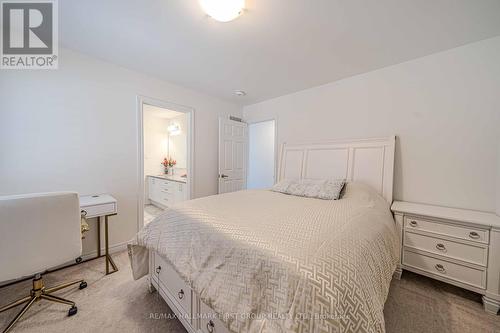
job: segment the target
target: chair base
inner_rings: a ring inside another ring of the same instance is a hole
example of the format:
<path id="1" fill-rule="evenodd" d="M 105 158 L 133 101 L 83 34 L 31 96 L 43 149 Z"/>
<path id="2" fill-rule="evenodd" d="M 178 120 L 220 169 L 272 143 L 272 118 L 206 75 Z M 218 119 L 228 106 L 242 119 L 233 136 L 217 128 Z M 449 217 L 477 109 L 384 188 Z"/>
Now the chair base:
<path id="1" fill-rule="evenodd" d="M 57 296 L 52 295 L 52 293 L 79 283 L 79 289 L 83 289 L 87 287 L 87 283 L 83 279 L 68 282 L 49 288 L 45 287 L 43 279 L 40 274 L 37 274 L 33 280 L 33 287 L 30 292 L 30 295 L 15 301 L 1 308 L 0 309 L 0 313 L 22 304 L 26 303 L 22 309 L 14 318 L 4 330 L 3 333 L 9 332 L 12 328 L 34 303 L 43 299 L 44 300 L 70 305 L 71 307 L 68 313 L 68 317 L 77 314 L 77 308 L 74 302 Z"/>

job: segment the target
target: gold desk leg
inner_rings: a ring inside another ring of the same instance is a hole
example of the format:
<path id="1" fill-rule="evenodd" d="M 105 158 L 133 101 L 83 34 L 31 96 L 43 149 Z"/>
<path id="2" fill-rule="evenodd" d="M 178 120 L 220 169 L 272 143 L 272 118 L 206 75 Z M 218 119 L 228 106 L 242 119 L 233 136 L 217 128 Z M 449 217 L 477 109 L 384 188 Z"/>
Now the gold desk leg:
<path id="1" fill-rule="evenodd" d="M 108 216 L 105 216 L 105 253 L 106 271 L 107 276 L 109 273 L 109 263 L 108 258 L 109 254 L 109 250 L 108 231 Z"/>
<path id="2" fill-rule="evenodd" d="M 113 273 L 117 271 L 118 271 L 118 269 L 111 256 L 112 255 L 108 255 L 107 258 L 113 269 L 114 270 L 109 273 L 109 274 Z"/>
<path id="3" fill-rule="evenodd" d="M 101 255 L 101 246 L 100 239 L 101 241 L 100 228 L 100 221 L 101 217 L 99 215 L 97 218 L 97 257 L 98 259 Z"/>
<path id="4" fill-rule="evenodd" d="M 109 248 L 108 229 L 108 216 L 105 216 L 105 251 L 106 271 L 106 275 L 109 275 L 119 270 L 111 257 L 109 253 Z M 113 271 L 109 271 L 109 265 L 111 264 Z"/>

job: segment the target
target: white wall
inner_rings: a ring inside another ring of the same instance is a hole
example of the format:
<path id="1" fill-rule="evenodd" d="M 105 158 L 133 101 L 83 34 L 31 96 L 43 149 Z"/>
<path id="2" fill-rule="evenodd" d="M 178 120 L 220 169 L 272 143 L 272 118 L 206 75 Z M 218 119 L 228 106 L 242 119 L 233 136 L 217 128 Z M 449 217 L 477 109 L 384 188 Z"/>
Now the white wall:
<path id="1" fill-rule="evenodd" d="M 177 117 L 173 118 L 169 120 L 169 124 L 178 124 L 180 127 L 180 133 L 176 135 L 169 135 L 169 155 L 176 160 L 177 163 L 175 167 L 176 170 L 181 169 L 187 169 L 187 136 L 188 132 L 187 121 L 187 115 L 184 114 Z"/>
<path id="2" fill-rule="evenodd" d="M 499 129 L 498 134 L 499 138 L 497 140 L 498 144 L 498 148 L 497 169 L 497 205 L 496 212 L 500 217 L 500 131 Z M 498 119 L 499 118 L 498 122 L 500 125 L 500 111 Z"/>
<path id="3" fill-rule="evenodd" d="M 249 146 L 249 150 L 247 188 L 251 189 L 266 188 L 271 187 L 274 183 L 275 157 L 275 121 L 273 120 L 249 124 L 248 128 Z"/>
<path id="4" fill-rule="evenodd" d="M 138 155 L 136 96 L 142 95 L 192 107 L 195 111 L 194 197 L 198 197 L 217 193 L 218 116 L 224 114 L 241 115 L 241 108 L 215 98 L 170 84 L 63 48 L 60 53 L 60 69 L 52 71 L 0 71 L 0 195 L 8 194 L 64 190 L 73 190 L 83 194 L 109 192 L 118 199 L 119 215 L 110 219 L 110 244 L 118 244 L 130 240 L 137 231 L 137 194 L 143 192 L 138 189 L 137 153 Z M 89 233 L 84 243 L 85 251 L 94 250 L 94 233 Z"/>
<path id="5" fill-rule="evenodd" d="M 144 130 L 143 134 L 144 140 L 144 175 L 159 175 L 164 173 L 164 168 L 161 164 L 164 158 L 168 156 L 169 138 L 167 128 L 169 123 L 169 119 L 159 117 L 154 115 L 149 109 L 149 112 L 146 104 L 143 108 L 143 124 Z"/>
<path id="6" fill-rule="evenodd" d="M 500 121 L 500 37 L 498 37 L 346 79 L 249 106 L 244 108 L 244 118 L 249 121 L 277 117 L 278 141 L 325 140 L 339 138 L 378 137 L 398 134 L 395 168 L 395 199 L 489 211 L 495 211 L 500 193 L 500 186 L 495 185 L 500 174 L 497 161 Z"/>

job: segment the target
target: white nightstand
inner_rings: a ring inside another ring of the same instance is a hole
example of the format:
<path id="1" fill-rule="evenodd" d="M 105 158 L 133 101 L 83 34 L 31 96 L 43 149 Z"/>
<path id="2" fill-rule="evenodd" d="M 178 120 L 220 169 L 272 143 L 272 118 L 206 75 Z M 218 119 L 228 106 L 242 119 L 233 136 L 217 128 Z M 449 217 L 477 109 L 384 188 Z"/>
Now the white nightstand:
<path id="1" fill-rule="evenodd" d="M 106 275 L 116 272 L 118 269 L 109 253 L 108 223 L 109 216 L 117 215 L 117 200 L 110 195 L 106 194 L 96 195 L 80 196 L 80 207 L 82 216 L 86 218 L 97 218 L 97 258 L 101 257 L 101 244 L 100 227 L 101 217 L 105 217 L 105 253 Z M 110 264 L 113 269 L 111 272 L 109 268 Z"/>
<path id="2" fill-rule="evenodd" d="M 482 294 L 484 307 L 487 312 L 497 314 L 500 308 L 500 217 L 492 213 L 474 211 L 395 201 L 391 208 L 398 226 L 401 243 L 401 261 L 398 269 L 399 275 L 404 269 L 458 286 Z"/>

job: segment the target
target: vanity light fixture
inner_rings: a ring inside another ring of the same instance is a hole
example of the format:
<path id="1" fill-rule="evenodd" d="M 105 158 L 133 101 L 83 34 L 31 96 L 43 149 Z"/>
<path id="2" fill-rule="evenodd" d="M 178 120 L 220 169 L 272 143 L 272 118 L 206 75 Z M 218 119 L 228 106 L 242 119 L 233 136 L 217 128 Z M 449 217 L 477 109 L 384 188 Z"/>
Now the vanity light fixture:
<path id="1" fill-rule="evenodd" d="M 167 132 L 168 130 L 169 135 L 173 136 L 175 135 L 179 135 L 181 133 L 181 129 L 179 125 L 180 124 L 175 123 L 171 123 L 167 128 Z"/>
<path id="2" fill-rule="evenodd" d="M 228 22 L 235 19 L 241 15 L 245 7 L 245 0 L 199 0 L 200 5 L 207 15 L 218 21 L 223 22 Z"/>

